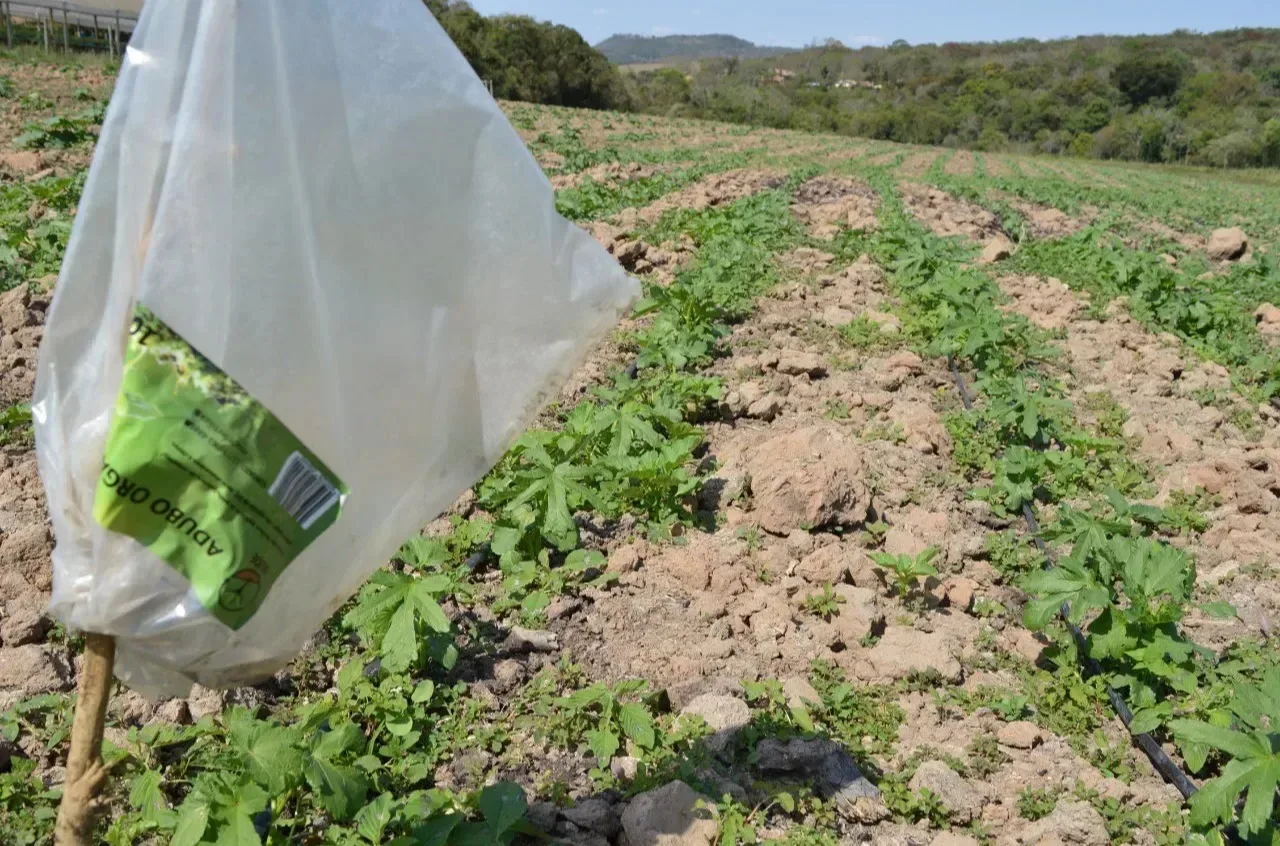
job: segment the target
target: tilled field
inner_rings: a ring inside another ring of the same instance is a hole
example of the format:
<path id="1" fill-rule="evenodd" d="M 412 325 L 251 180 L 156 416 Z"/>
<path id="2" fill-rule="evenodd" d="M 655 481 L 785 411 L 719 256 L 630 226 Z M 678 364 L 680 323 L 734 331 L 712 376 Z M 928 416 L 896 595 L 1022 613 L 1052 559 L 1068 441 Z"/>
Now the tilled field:
<path id="1" fill-rule="evenodd" d="M 1246 179 L 915 148 L 826 136 L 510 104 L 507 111 L 558 190 L 556 202 L 645 283 L 645 301 L 565 387 L 559 400 L 483 482 L 427 528 L 277 676 L 255 687 L 155 703 L 121 689 L 111 702 L 106 755 L 115 765 L 101 836 L 115 843 L 479 844 L 546 835 L 573 844 L 1049 844 L 1162 843 L 1270 836 L 1280 663 L 1270 639 L 1280 600 L 1272 562 L 1280 539 L 1280 351 L 1280 267 L 1272 256 L 1280 203 Z M 22 124 L 92 106 L 105 92 L 98 70 L 35 71 L 15 66 L 0 190 L 9 248 L 0 269 L 0 823 L 6 843 L 49 843 L 65 757 L 78 638 L 44 617 L 51 544 L 27 421 L 36 346 L 93 136 L 21 138 Z M 1134 722 L 1204 789 L 1189 803 L 1159 776 L 1107 699 L 1109 686 L 1130 704 Z M 1056 611 L 1066 602 L 1085 639 L 1075 643 Z M 1026 513 L 1039 523 L 1044 551 L 1029 532 Z"/>

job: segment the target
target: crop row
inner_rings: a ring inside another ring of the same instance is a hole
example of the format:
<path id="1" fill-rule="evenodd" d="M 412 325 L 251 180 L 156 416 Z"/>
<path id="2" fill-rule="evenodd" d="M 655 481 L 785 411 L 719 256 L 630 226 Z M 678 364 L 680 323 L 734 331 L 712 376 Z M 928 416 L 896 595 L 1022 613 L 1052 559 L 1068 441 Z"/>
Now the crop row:
<path id="1" fill-rule="evenodd" d="M 1101 666 L 1106 684 L 1123 692 L 1135 713 L 1130 729 L 1174 741 L 1191 772 L 1217 774 L 1191 799 L 1191 822 L 1199 836 L 1217 843 L 1232 826 L 1245 838 L 1269 837 L 1276 828 L 1272 802 L 1280 775 L 1279 666 L 1258 642 L 1243 641 L 1217 655 L 1185 638 L 1178 624 L 1193 608 L 1210 615 L 1233 614 L 1229 605 L 1195 602 L 1195 561 L 1169 540 L 1198 529 L 1183 511 L 1134 504 L 1129 498 L 1143 495 L 1146 480 L 1142 468 L 1129 459 L 1117 432 L 1092 431 L 1074 421 L 1049 337 L 1018 315 L 1002 311 L 1000 290 L 987 274 L 964 263 L 973 257 L 964 247 L 938 239 L 909 218 L 894 199 L 894 186 L 886 174 L 871 172 L 885 199 L 886 214 L 875 247 L 907 309 L 909 331 L 930 341 L 930 352 L 968 363 L 981 399 L 976 413 L 949 421 L 959 447 L 955 457 L 973 479 L 987 482 L 974 493 L 1005 513 L 1017 514 L 1023 506 L 1043 502 L 1057 505 L 1044 535 L 1061 549 L 1054 567 L 1026 575 L 1021 584 L 1031 597 L 1024 620 L 1033 630 L 1048 627 L 1065 603 L 1072 621 L 1085 627 L 1085 655 Z M 1073 246 L 1082 253 L 1089 242 L 1083 238 Z M 1076 647 L 1068 640 L 1061 645 L 1068 653 Z M 1181 334 L 1204 343 L 1204 335 Z M 1237 793 L 1248 797 L 1238 807 Z"/>

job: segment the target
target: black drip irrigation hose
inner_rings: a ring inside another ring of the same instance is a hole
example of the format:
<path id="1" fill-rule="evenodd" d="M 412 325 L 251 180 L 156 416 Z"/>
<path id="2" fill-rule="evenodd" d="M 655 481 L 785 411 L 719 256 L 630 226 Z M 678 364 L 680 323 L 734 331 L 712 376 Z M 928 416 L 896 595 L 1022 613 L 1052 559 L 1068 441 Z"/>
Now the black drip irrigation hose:
<path id="1" fill-rule="evenodd" d="M 1134 734 L 1130 735 L 1147 756 L 1154 767 L 1164 779 L 1178 789 L 1184 799 L 1189 799 L 1198 789 L 1180 766 L 1167 755 L 1159 743 L 1147 732 Z M 1064 602 L 1059 611 L 1061 618 L 1066 625 L 1077 648 L 1077 654 L 1087 675 L 1101 675 L 1103 670 L 1100 664 L 1086 653 L 1086 637 L 1078 626 L 1071 621 L 1069 604 Z M 1046 560 L 1046 570 L 1056 564 L 1056 557 L 1040 536 L 1040 527 L 1030 503 L 1023 502 L 1022 513 L 1034 543 Z M 1121 695 L 1108 684 L 1105 689 L 1109 700 L 1120 721 L 1129 729 L 1134 715 Z M 948 363 L 965 409 L 972 411 L 974 406 L 965 381 L 953 356 L 948 356 Z"/>

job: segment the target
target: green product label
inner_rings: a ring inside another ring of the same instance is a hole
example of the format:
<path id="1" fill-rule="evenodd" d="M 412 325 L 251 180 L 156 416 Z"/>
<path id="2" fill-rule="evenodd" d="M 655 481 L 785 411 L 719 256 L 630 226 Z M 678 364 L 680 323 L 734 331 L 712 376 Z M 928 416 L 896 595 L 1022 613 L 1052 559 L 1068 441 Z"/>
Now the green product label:
<path id="1" fill-rule="evenodd" d="M 123 376 L 94 505 L 94 516 L 103 527 L 135 538 L 188 579 L 202 606 L 231 629 L 239 629 L 256 613 L 276 579 L 297 556 L 338 518 L 348 488 L 271 413 L 149 310 L 139 304 L 130 328 Z"/>

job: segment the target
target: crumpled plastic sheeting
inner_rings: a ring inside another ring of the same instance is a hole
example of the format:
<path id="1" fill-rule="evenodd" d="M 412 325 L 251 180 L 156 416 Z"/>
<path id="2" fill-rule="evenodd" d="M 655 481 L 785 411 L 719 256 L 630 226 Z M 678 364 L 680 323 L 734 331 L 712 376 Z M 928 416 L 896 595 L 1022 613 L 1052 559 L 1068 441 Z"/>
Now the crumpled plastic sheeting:
<path id="1" fill-rule="evenodd" d="M 191 682 L 225 687 L 259 681 L 289 661 L 313 632 L 410 536 L 486 471 L 638 293 L 635 283 L 588 235 L 555 214 L 550 184 L 482 84 L 419 0 L 313 0 L 304 10 L 276 0 L 149 3 L 131 40 L 100 138 L 47 324 L 33 405 L 39 458 L 55 532 L 53 614 L 74 628 L 117 637 L 119 676 L 150 695 L 183 695 Z M 251 621 L 236 632 L 202 608 L 182 575 L 130 537 L 103 529 L 91 515 L 134 304 L 145 304 L 274 413 L 351 488 L 340 519 L 286 568 Z"/>

